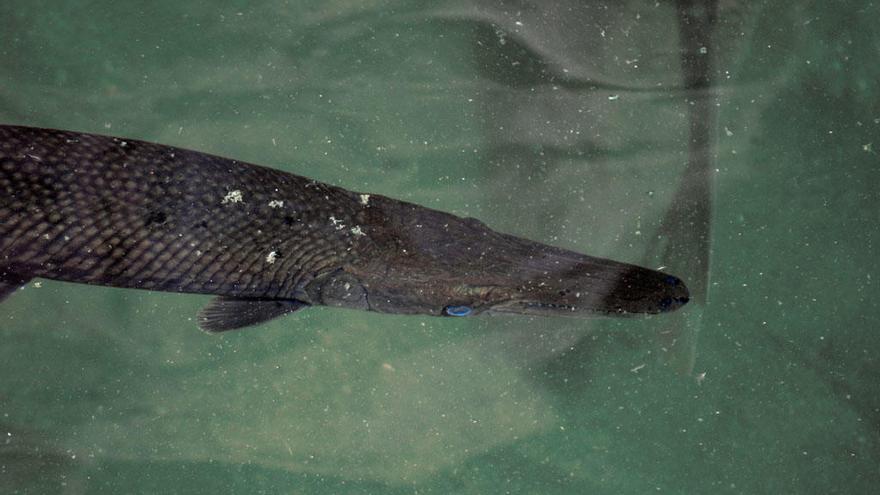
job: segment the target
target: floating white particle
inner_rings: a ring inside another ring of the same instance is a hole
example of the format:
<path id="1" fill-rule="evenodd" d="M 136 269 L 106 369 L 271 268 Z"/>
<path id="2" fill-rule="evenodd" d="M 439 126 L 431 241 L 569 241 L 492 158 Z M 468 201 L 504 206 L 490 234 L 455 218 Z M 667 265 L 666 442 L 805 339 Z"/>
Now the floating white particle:
<path id="1" fill-rule="evenodd" d="M 358 236 L 362 236 L 366 235 L 360 226 L 355 226 L 350 229 L 350 230 L 353 235 Z"/>
<path id="2" fill-rule="evenodd" d="M 271 251 L 267 256 L 265 261 L 269 264 L 274 264 L 277 258 L 277 252 L 275 251 Z"/>
<path id="3" fill-rule="evenodd" d="M 370 194 L 360 194 L 360 203 L 365 206 L 368 205 L 370 198 Z"/>
<path id="4" fill-rule="evenodd" d="M 342 220 L 336 219 L 335 216 L 331 216 L 329 219 L 331 223 L 335 228 L 337 230 L 341 230 L 345 228 L 345 226 L 342 222 Z"/>
<path id="5" fill-rule="evenodd" d="M 273 200 L 269 201 L 268 206 L 272 208 L 280 208 L 284 206 L 284 201 L 282 200 Z"/>
<path id="6" fill-rule="evenodd" d="M 241 190 L 233 190 L 226 194 L 221 203 L 222 204 L 239 203 L 243 203 L 243 196 Z"/>

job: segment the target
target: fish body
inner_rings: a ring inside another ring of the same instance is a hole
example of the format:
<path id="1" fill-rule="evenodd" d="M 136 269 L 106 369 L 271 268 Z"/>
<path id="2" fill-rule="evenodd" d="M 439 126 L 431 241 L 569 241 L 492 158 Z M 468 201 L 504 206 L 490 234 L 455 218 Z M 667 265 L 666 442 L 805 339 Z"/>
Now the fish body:
<path id="1" fill-rule="evenodd" d="M 88 284 L 220 296 L 201 313 L 200 326 L 216 332 L 251 325 L 311 305 L 325 305 L 390 313 L 462 316 L 487 312 L 577 316 L 656 313 L 677 309 L 689 300 L 685 284 L 674 276 L 640 267 L 584 255 L 494 231 L 481 222 L 378 195 L 355 192 L 285 172 L 204 153 L 130 139 L 66 131 L 0 125 L 0 299 L 34 277 Z"/>

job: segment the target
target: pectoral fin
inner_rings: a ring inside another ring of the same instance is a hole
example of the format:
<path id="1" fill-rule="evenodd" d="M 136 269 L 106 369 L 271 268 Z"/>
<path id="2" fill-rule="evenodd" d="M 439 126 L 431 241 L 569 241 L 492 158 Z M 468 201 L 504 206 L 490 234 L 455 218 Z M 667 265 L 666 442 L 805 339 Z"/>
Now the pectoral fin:
<path id="1" fill-rule="evenodd" d="M 229 298 L 220 296 L 216 298 L 200 311 L 198 318 L 199 327 L 203 330 L 211 333 L 215 333 L 238 329 L 264 322 L 298 310 L 309 305 L 297 300 Z"/>
<path id="2" fill-rule="evenodd" d="M 7 297 L 27 283 L 30 279 L 30 277 L 20 275 L 16 273 L 4 271 L 2 267 L 0 267 L 0 301 L 3 301 Z"/>

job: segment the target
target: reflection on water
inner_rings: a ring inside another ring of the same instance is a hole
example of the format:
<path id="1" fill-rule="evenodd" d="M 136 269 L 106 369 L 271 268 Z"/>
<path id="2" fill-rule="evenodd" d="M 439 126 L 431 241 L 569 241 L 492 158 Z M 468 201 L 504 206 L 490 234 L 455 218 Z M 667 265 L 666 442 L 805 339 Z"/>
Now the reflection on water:
<path id="1" fill-rule="evenodd" d="M 511 204 L 513 191 L 537 192 L 547 203 L 528 212 L 548 237 L 570 229 L 590 231 L 594 249 L 606 249 L 612 240 L 635 230 L 638 237 L 630 243 L 647 263 L 683 275 L 693 294 L 690 315 L 700 312 L 706 301 L 709 251 L 711 137 L 715 127 L 711 86 L 715 2 L 679 2 L 644 17 L 626 7 L 611 10 L 604 3 L 559 2 L 513 17 L 503 9 L 482 8 L 460 17 L 478 23 L 476 57 L 485 77 L 495 83 L 485 107 L 492 179 L 506 183 L 495 202 Z M 687 375 L 693 368 L 699 323 L 683 313 L 660 321 L 658 356 Z M 560 352 L 585 335 L 581 332 L 554 332 L 553 346 Z M 613 211 L 625 212 L 624 218 L 636 219 L 637 225 L 623 225 Z M 525 330 L 524 339 L 540 340 L 532 331 Z M 582 211 L 595 212 L 585 223 Z"/>

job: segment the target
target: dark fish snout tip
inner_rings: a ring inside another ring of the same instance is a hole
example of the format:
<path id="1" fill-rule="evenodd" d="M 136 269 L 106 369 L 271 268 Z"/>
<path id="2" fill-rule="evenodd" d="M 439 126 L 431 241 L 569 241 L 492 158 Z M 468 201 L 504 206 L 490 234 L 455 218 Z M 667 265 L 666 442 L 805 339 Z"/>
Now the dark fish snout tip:
<path id="1" fill-rule="evenodd" d="M 666 286 L 668 291 L 659 302 L 659 307 L 660 311 L 666 312 L 675 310 L 683 306 L 689 302 L 690 298 L 689 290 L 681 279 L 671 275 L 667 275 L 663 282 Z"/>
<path id="2" fill-rule="evenodd" d="M 613 288 L 603 300 L 604 307 L 610 308 L 609 313 L 620 314 L 652 314 L 672 312 L 682 307 L 690 301 L 690 293 L 684 282 L 678 277 L 655 270 L 636 266 L 628 266 L 617 278 L 617 282 Z"/>
<path id="3" fill-rule="evenodd" d="M 659 301 L 659 306 L 660 310 L 664 312 L 671 311 L 677 309 L 686 304 L 689 300 L 689 296 L 679 296 L 677 297 L 665 297 Z"/>

